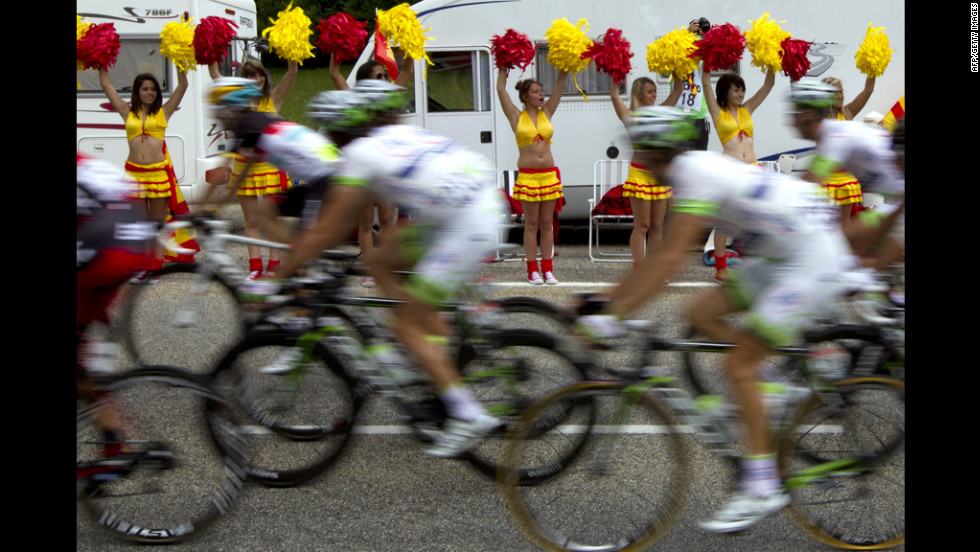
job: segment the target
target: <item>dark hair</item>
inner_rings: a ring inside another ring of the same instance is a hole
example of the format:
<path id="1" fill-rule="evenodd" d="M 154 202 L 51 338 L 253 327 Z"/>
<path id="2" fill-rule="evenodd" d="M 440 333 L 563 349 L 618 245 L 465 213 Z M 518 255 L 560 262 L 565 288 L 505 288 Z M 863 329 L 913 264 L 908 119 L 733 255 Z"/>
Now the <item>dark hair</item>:
<path id="1" fill-rule="evenodd" d="M 356 72 L 355 80 L 358 81 L 372 78 L 371 74 L 372 74 L 374 68 L 379 66 L 387 72 L 383 64 L 376 60 L 369 60 L 360 66 Z"/>
<path id="2" fill-rule="evenodd" d="M 720 107 L 730 107 L 727 105 L 727 101 L 728 92 L 733 84 L 745 91 L 745 84 L 743 79 L 735 73 L 724 73 L 719 79 L 716 85 L 716 100 Z"/>
<path id="3" fill-rule="evenodd" d="M 259 60 L 252 58 L 248 58 L 241 66 L 239 70 L 239 76 L 243 78 L 250 78 L 254 75 L 259 74 L 263 74 L 265 78 L 265 82 L 262 91 L 263 97 L 267 98 L 271 95 L 272 85 L 272 78 L 270 73 Z"/>
<path id="4" fill-rule="evenodd" d="M 525 79 L 520 81 L 515 84 L 515 89 L 518 90 L 518 95 L 519 99 L 522 103 L 526 103 L 526 97 L 529 89 L 533 84 L 537 84 L 543 87 L 540 82 L 533 79 Z"/>
<path id="5" fill-rule="evenodd" d="M 149 109 L 148 114 L 153 115 L 162 108 L 162 91 L 158 80 L 152 73 L 141 73 L 134 78 L 130 106 L 131 111 L 142 113 L 142 103 L 139 96 L 139 91 L 143 83 L 148 80 L 153 82 L 157 93 L 156 97 Z"/>

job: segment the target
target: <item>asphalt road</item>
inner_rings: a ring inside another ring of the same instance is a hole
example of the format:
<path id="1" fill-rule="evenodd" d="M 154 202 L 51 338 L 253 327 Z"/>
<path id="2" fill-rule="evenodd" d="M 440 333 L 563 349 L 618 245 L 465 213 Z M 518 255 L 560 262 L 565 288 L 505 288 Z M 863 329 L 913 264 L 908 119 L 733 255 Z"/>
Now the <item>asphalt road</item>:
<path id="1" fill-rule="evenodd" d="M 537 550 L 513 524 L 503 508 L 496 484 L 464 461 L 438 459 L 424 454 L 426 446 L 404 431 L 398 410 L 387 400 L 377 396 L 369 398 L 358 420 L 358 429 L 340 459 L 326 474 L 295 488 L 270 488 L 248 483 L 229 513 L 202 534 L 186 542 L 167 546 L 168 551 L 309 551 L 394 552 L 407 550 L 489 552 Z M 744 533 L 729 537 L 702 531 L 697 524 L 725 502 L 735 482 L 730 464 L 695 443 L 691 460 L 695 474 L 689 505 L 677 524 L 652 550 L 742 551 L 813 551 L 830 549 L 806 536 L 785 513 L 778 513 Z M 629 263 L 591 263 L 580 233 L 570 233 L 569 240 L 559 244 L 555 264 L 558 286 L 530 286 L 523 282 L 524 270 L 522 262 L 502 262 L 486 265 L 484 275 L 494 277 L 493 291 L 501 296 L 528 295 L 563 304 L 572 300 L 575 292 L 603 289 L 631 269 Z M 642 317 L 657 321 L 667 336 L 680 337 L 685 326 L 682 313 L 691 300 L 713 287 L 713 269 L 702 264 L 700 251 L 692 251 L 679 274 L 673 277 L 663 296 L 643 309 Z M 141 548 L 106 535 L 78 511 L 76 529 L 76 551 L 114 552 Z M 165 362 L 197 371 L 206 371 L 210 360 L 192 346 L 174 347 Z M 231 248 L 243 268 L 246 264 L 243 246 Z M 227 216 L 236 222 L 236 230 L 241 232 L 240 215 L 230 208 Z M 904 509 L 904 497 L 899 504 L 878 504 L 879 508 Z M 628 252 L 623 244 L 617 252 Z"/>

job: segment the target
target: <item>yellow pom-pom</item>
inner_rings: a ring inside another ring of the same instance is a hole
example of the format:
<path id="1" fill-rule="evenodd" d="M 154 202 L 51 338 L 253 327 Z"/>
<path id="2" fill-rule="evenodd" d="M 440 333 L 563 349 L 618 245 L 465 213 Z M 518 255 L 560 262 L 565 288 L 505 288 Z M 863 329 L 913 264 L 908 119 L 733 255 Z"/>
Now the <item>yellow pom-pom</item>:
<path id="1" fill-rule="evenodd" d="M 395 45 L 400 46 L 408 57 L 414 60 L 424 59 L 428 65 L 433 65 L 424 49 L 425 42 L 432 39 L 424 35 L 429 29 L 423 30 L 415 12 L 410 7 L 406 2 L 387 10 L 377 9 L 377 26 L 381 33 Z"/>
<path id="2" fill-rule="evenodd" d="M 768 18 L 770 14 L 767 12 L 755 21 L 750 21 L 752 27 L 743 33 L 746 38 L 746 46 L 752 54 L 751 64 L 764 72 L 771 70 L 779 73 L 782 69 L 782 51 L 781 44 L 786 38 L 790 38 L 791 34 L 781 29 L 778 23 Z"/>
<path id="3" fill-rule="evenodd" d="M 80 40 L 84 37 L 88 30 L 91 25 L 87 20 L 83 20 L 80 15 L 76 14 L 77 20 L 77 36 L 76 41 Z M 76 65 L 78 71 L 84 70 L 84 62 L 77 60 Z M 79 88 L 80 88 L 80 83 L 77 83 Z"/>
<path id="4" fill-rule="evenodd" d="M 696 49 L 695 41 L 697 36 L 684 27 L 679 27 L 647 46 L 647 60 L 649 71 L 660 74 L 672 74 L 676 80 L 684 80 L 691 73 L 698 68 L 698 59 L 690 56 Z"/>
<path id="5" fill-rule="evenodd" d="M 190 25 L 190 19 L 184 21 L 167 23 L 162 30 L 160 35 L 161 39 L 160 52 L 176 66 L 178 70 L 185 73 L 191 70 L 196 70 L 196 61 L 195 50 L 193 46 L 194 32 L 194 27 Z"/>
<path id="6" fill-rule="evenodd" d="M 870 23 L 864 39 L 855 56 L 857 68 L 868 77 L 875 78 L 882 76 L 890 61 L 891 55 L 896 51 L 890 49 L 888 38 L 884 33 L 884 27 L 874 28 Z"/>
<path id="7" fill-rule="evenodd" d="M 547 59 L 557 70 L 575 73 L 583 71 L 591 60 L 587 58 L 582 60 L 582 53 L 589 49 L 593 43 L 580 28 L 584 25 L 586 32 L 588 28 L 588 21 L 580 18 L 574 26 L 564 18 L 553 20 L 552 26 L 546 31 L 545 36 L 549 44 L 549 50 Z"/>
<path id="8" fill-rule="evenodd" d="M 278 13 L 278 19 L 269 18 L 273 25 L 262 31 L 263 36 L 268 36 L 270 47 L 276 51 L 283 59 L 296 62 L 302 65 L 303 60 L 314 57 L 313 51 L 314 47 L 310 38 L 314 33 L 311 27 L 312 22 L 299 7 L 293 8 L 291 2 L 285 10 Z"/>

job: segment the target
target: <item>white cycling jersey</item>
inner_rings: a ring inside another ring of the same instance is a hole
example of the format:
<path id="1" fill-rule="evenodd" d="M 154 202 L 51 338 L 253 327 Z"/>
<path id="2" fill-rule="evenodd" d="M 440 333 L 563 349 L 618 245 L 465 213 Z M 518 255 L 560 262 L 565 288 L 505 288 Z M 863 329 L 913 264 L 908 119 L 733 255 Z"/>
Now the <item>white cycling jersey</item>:
<path id="1" fill-rule="evenodd" d="M 354 140 L 342 148 L 343 158 L 337 173 L 336 183 L 364 186 L 381 199 L 411 212 L 414 219 L 428 223 L 438 223 L 454 219 L 458 216 L 455 211 L 483 195 L 484 190 L 496 187 L 494 170 L 489 160 L 449 139 L 410 125 L 389 125 L 374 130 L 365 137 Z"/>
<path id="2" fill-rule="evenodd" d="M 676 156 L 668 170 L 667 179 L 674 187 L 675 210 L 710 218 L 711 225 L 725 229 L 728 235 L 740 239 L 747 254 L 777 260 L 792 258 L 818 236 L 841 233 L 835 210 L 826 200 L 818 185 L 779 173 L 765 170 L 756 165 L 745 163 L 716 152 L 693 151 Z"/>
<path id="3" fill-rule="evenodd" d="M 811 165 L 810 172 L 822 178 L 826 178 L 836 171 L 843 170 L 853 174 L 861 184 L 862 190 L 882 194 L 886 196 L 902 196 L 905 192 L 904 176 L 894 163 L 895 154 L 892 148 L 892 136 L 885 128 L 877 128 L 862 122 L 827 119 L 821 123 L 817 139 L 817 153 Z"/>
<path id="4" fill-rule="evenodd" d="M 262 112 L 250 112 L 241 121 L 235 131 L 236 136 L 241 140 L 241 146 L 252 148 L 259 160 L 273 165 L 277 168 L 288 173 L 291 177 L 311 183 L 329 175 L 332 171 L 339 156 L 339 150 L 332 142 L 309 127 L 281 119 Z"/>

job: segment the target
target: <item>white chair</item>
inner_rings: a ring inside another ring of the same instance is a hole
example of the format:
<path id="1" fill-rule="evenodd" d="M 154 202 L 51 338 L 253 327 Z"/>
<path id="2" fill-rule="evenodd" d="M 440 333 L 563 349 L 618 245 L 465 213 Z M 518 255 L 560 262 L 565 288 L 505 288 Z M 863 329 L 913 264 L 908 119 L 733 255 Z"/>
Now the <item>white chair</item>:
<path id="1" fill-rule="evenodd" d="M 780 168 L 779 164 L 775 161 L 760 161 L 759 164 L 761 166 L 765 169 L 772 172 L 780 172 Z"/>
<path id="2" fill-rule="evenodd" d="M 781 154 L 778 159 L 777 163 L 779 167 L 779 171 L 785 174 L 791 174 L 795 168 L 796 162 L 796 156 L 793 154 Z"/>
<path id="3" fill-rule="evenodd" d="M 594 164 L 593 198 L 589 200 L 589 256 L 591 261 L 606 262 L 632 262 L 632 253 L 607 253 L 600 250 L 600 230 L 604 228 L 611 229 L 633 229 L 633 215 L 593 214 L 593 210 L 599 206 L 602 199 L 608 191 L 625 182 L 629 167 L 629 160 L 600 160 Z"/>

